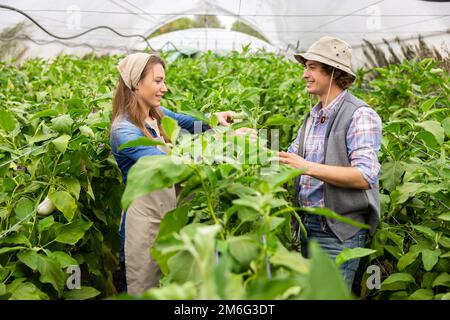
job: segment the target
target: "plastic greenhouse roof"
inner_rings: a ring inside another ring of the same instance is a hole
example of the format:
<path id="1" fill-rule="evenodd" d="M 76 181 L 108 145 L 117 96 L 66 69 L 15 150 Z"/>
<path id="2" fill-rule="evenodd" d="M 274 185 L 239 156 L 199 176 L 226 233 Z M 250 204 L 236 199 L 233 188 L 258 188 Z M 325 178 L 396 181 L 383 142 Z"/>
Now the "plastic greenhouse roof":
<path id="1" fill-rule="evenodd" d="M 30 51 L 27 55 L 49 56 L 62 50 L 69 52 L 80 52 L 94 50 L 102 52 L 125 52 L 144 49 L 147 45 L 143 39 L 162 26 L 181 17 L 208 14 L 217 15 L 219 19 L 237 19 L 251 26 L 266 38 L 270 43 L 266 48 L 274 48 L 285 52 L 303 50 L 320 37 L 326 35 L 338 36 L 348 42 L 356 49 L 361 47 L 364 39 L 378 43 L 384 38 L 391 42 L 396 36 L 402 39 L 416 38 L 420 33 L 424 39 L 448 50 L 450 21 L 450 1 L 435 2 L 419 0 L 343 0 L 339 1 L 321 0 L 310 1 L 300 0 L 188 0 L 100 0 L 96 1 L 80 0 L 75 1 L 51 0 L 43 1 L 7 0 L 0 3 L 22 10 L 51 33 L 61 37 L 68 37 L 84 32 L 98 26 L 106 26 L 123 35 L 140 35 L 140 37 L 122 37 L 116 34 L 112 30 L 103 28 L 91 31 L 80 37 L 68 40 L 58 40 L 50 36 L 31 23 L 29 27 L 21 37 L 26 38 Z M 188 38 L 198 38 L 197 47 L 202 50 L 229 49 L 236 48 L 247 41 L 260 48 L 263 44 L 261 40 L 235 32 L 218 31 L 215 29 L 206 28 L 166 34 L 149 42 L 153 49 L 165 48 L 171 43 L 178 47 L 194 47 Z M 21 14 L 10 10 L 1 9 L 0 29 L 11 27 L 22 21 L 30 21 Z"/>

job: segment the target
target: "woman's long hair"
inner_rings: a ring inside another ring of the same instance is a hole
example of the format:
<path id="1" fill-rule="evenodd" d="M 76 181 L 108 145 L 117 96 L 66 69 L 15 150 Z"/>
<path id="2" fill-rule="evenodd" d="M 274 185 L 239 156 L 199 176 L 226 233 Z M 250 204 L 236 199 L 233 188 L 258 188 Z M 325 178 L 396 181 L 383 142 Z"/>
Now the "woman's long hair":
<path id="1" fill-rule="evenodd" d="M 164 132 L 161 126 L 161 121 L 164 115 L 160 111 L 153 107 L 149 106 L 147 102 L 138 95 L 135 91 L 128 88 L 120 75 L 113 100 L 112 121 L 121 116 L 127 116 L 128 120 L 139 128 L 143 133 L 147 137 L 151 140 L 154 139 L 145 127 L 145 119 L 149 116 L 156 120 L 161 135 L 167 143 L 170 141 Z M 161 64 L 165 71 L 165 62 L 158 56 L 152 55 L 149 59 L 140 77 L 140 81 L 142 81 L 155 64 Z M 144 111 L 148 109 L 148 114 Z"/>

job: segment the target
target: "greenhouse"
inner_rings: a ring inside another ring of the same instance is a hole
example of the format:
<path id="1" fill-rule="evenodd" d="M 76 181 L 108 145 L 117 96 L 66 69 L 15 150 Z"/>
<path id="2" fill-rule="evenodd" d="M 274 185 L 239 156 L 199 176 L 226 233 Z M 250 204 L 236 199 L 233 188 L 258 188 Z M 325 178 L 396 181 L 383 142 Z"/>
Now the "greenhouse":
<path id="1" fill-rule="evenodd" d="M 27 1 L 17 0 L 0 2 L 0 300 L 292 300 L 450 300 L 450 1 L 414 0 L 308 1 L 280 0 L 176 0 Z M 264 314 L 269 306 L 243 304 L 226 310 L 236 314 Z M 173 315 L 191 315 L 198 311 L 182 305 Z"/>

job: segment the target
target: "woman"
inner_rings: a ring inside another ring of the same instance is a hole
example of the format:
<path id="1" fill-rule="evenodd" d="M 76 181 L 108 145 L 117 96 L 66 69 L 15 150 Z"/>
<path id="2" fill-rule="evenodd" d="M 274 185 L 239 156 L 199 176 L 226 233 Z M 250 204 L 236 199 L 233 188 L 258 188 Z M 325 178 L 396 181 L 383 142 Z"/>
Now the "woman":
<path id="1" fill-rule="evenodd" d="M 151 139 L 169 142 L 161 126 L 161 120 L 165 115 L 173 118 L 184 129 L 193 132 L 195 119 L 185 115 L 178 114 L 160 106 L 161 99 L 167 91 L 165 83 L 165 64 L 159 56 L 152 54 L 136 53 L 128 56 L 120 61 L 118 67 L 120 76 L 113 101 L 113 111 L 110 135 L 110 142 L 113 154 L 122 172 L 124 184 L 126 182 L 127 174 L 131 166 L 142 156 L 161 155 L 165 154 L 165 149 L 160 146 L 143 146 L 131 147 L 118 151 L 119 147 L 123 144 L 145 136 Z M 158 285 L 161 273 L 155 261 L 151 260 L 150 249 L 158 232 L 160 222 L 165 213 L 176 207 L 176 197 L 174 187 L 150 193 L 136 199 L 122 215 L 120 231 L 121 241 L 121 267 L 125 277 L 124 290 L 132 294 L 140 294 L 150 288 Z M 219 123 L 228 126 L 233 114 L 231 111 L 216 113 Z M 210 127 L 204 123 L 201 128 L 205 130 Z"/>

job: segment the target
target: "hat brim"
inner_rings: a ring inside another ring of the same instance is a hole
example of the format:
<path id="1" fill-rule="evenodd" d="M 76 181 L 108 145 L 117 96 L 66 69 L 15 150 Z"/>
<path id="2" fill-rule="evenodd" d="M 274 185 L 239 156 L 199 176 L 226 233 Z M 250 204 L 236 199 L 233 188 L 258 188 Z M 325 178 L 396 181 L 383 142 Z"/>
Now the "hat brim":
<path id="1" fill-rule="evenodd" d="M 320 62 L 324 64 L 329 65 L 345 72 L 351 75 L 356 78 L 356 74 L 348 67 L 338 63 L 330 59 L 317 54 L 311 53 L 301 53 L 299 54 L 295 54 L 294 57 L 297 61 L 305 65 L 305 64 L 307 60 Z"/>

